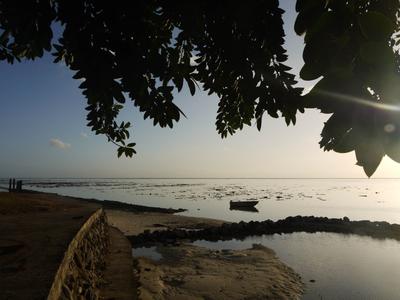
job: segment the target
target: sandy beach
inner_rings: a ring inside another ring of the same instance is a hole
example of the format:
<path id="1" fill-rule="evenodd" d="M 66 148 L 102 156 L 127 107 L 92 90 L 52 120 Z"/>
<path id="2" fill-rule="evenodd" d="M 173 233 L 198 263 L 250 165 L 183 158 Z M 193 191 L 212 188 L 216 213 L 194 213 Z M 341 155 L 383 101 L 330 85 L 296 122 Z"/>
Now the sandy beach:
<path id="1" fill-rule="evenodd" d="M 377 221 L 351 220 L 347 217 L 335 218 L 308 216 L 293 216 L 275 221 L 227 222 L 220 220 L 177 215 L 181 210 L 169 208 L 152 207 L 92 199 L 86 199 L 34 192 L 20 193 L 2 192 L 0 196 L 0 299 L 45 299 L 65 259 L 68 250 L 87 223 L 100 211 L 105 217 L 102 223 L 109 233 L 95 235 L 87 241 L 93 241 L 90 248 L 77 249 L 77 255 L 83 259 L 101 255 L 101 266 L 90 269 L 96 276 L 96 283 L 92 285 L 97 296 L 92 299 L 298 299 L 308 292 L 316 277 L 307 278 L 296 262 L 287 262 L 293 269 L 281 261 L 282 249 L 276 253 L 258 241 L 238 250 L 227 245 L 227 248 L 204 248 L 201 241 L 225 242 L 266 235 L 298 233 L 340 233 L 342 243 L 348 237 L 353 240 L 367 237 L 363 243 L 371 243 L 378 254 L 381 247 L 379 241 L 400 240 L 400 225 Z M 84 279 L 86 275 L 74 270 L 67 271 Z M 85 289 L 85 284 L 90 283 L 79 282 L 77 290 Z M 316 280 L 321 281 L 324 275 L 320 274 Z M 303 253 L 292 253 L 296 258 Z M 94 256 L 86 256 L 87 250 Z M 103 249 L 98 246 L 109 244 Z M 88 234 L 96 232 L 88 229 Z"/>
<path id="2" fill-rule="evenodd" d="M 172 214 L 162 213 L 140 212 L 136 213 L 117 210 L 112 210 L 106 209 L 106 211 L 110 225 L 117 227 L 127 236 L 136 235 L 145 231 L 146 230 L 150 232 L 157 230 L 164 230 L 181 228 L 190 229 L 201 229 L 215 226 L 219 226 L 226 221 L 211 219 L 183 216 Z"/>
<path id="3" fill-rule="evenodd" d="M 336 238 L 346 244 L 347 239 L 357 241 L 358 249 L 368 242 L 379 256 L 380 248 L 391 241 L 400 241 L 400 225 L 377 221 L 351 220 L 347 217 L 335 218 L 308 216 L 293 216 L 275 221 L 227 222 L 221 220 L 184 216 L 177 214 L 180 210 L 170 208 L 150 207 L 117 202 L 78 198 L 34 192 L 24 193 L 10 193 L 2 192 L 0 196 L 0 299 L 45 299 L 66 257 L 75 257 L 66 254 L 87 223 L 100 211 L 105 217 L 102 222 L 109 233 L 87 229 L 87 235 L 94 234 L 87 242 L 93 241 L 90 248 L 77 248 L 77 255 L 83 259 L 101 257 L 101 266 L 94 265 L 90 272 L 96 275 L 92 286 L 99 299 L 299 299 L 312 288 L 314 281 L 331 280 L 324 277 L 325 271 L 318 276 L 305 274 L 295 261 L 283 263 L 279 258 L 287 250 L 277 248 L 275 253 L 259 240 L 239 250 L 227 244 L 226 248 L 205 248 L 200 246 L 212 242 L 222 243 L 277 234 L 303 233 L 337 233 Z M 86 275 L 72 268 L 69 273 L 84 279 Z M 299 253 L 292 253 L 297 260 L 297 255 L 313 261 L 313 257 L 304 256 L 300 248 Z M 78 292 L 85 290 L 86 281 L 77 283 Z M 336 287 L 333 282 L 330 293 Z M 98 245 L 110 245 L 103 248 Z"/>

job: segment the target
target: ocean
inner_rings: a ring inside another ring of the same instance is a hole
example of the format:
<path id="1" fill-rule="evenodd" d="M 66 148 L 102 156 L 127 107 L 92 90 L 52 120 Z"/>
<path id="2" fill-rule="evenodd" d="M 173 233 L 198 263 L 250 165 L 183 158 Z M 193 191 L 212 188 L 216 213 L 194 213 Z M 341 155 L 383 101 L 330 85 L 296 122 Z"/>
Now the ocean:
<path id="1" fill-rule="evenodd" d="M 352 220 L 365 220 L 386 221 L 392 223 L 400 223 L 400 179 L 24 179 L 24 188 L 85 198 L 94 198 L 104 200 L 113 200 L 130 203 L 168 208 L 182 208 L 187 209 L 182 215 L 214 218 L 230 221 L 243 221 L 271 219 L 276 220 L 291 216 L 301 215 L 305 216 L 348 217 Z M 255 211 L 244 211 L 230 210 L 229 200 L 259 200 Z M 6 186 L 7 182 L 3 178 L 0 182 L 0 186 Z"/>

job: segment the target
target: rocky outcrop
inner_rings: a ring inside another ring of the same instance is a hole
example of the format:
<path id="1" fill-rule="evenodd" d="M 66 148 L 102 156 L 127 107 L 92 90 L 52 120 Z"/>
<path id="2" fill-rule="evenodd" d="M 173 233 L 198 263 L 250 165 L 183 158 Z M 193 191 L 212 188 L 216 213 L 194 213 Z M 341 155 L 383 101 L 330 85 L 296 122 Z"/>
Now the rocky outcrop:
<path id="1" fill-rule="evenodd" d="M 201 239 L 213 241 L 222 240 L 229 240 L 233 238 L 242 239 L 252 235 L 276 234 L 299 232 L 328 232 L 364 235 L 376 238 L 390 238 L 400 240 L 400 225 L 396 224 L 390 224 L 386 222 L 373 222 L 365 220 L 361 221 L 351 221 L 346 216 L 342 219 L 310 216 L 298 216 L 276 221 L 269 220 L 232 223 L 225 223 L 220 226 L 198 230 L 188 230 L 180 229 L 157 231 L 151 232 L 147 231 L 135 236 L 129 236 L 128 238 L 135 247 L 142 244 L 158 242 L 168 244 L 172 244 L 179 240 L 196 240 Z"/>
<path id="2" fill-rule="evenodd" d="M 107 217 L 103 209 L 99 209 L 86 221 L 69 245 L 67 250 L 57 272 L 48 296 L 48 300 L 63 299 L 98 299 L 98 289 L 102 281 L 102 276 L 105 266 L 105 257 L 108 251 L 109 241 Z"/>

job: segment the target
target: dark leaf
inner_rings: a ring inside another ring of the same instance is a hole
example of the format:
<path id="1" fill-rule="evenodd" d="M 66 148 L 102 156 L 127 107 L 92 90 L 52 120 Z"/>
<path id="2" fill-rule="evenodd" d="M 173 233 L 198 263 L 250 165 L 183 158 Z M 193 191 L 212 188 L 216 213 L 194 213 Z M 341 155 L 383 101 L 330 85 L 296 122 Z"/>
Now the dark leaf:
<path id="1" fill-rule="evenodd" d="M 382 13 L 375 11 L 369 11 L 359 17 L 359 25 L 363 34 L 367 38 L 371 40 L 380 41 L 387 41 L 391 34 L 393 34 L 396 28 L 394 23 Z"/>

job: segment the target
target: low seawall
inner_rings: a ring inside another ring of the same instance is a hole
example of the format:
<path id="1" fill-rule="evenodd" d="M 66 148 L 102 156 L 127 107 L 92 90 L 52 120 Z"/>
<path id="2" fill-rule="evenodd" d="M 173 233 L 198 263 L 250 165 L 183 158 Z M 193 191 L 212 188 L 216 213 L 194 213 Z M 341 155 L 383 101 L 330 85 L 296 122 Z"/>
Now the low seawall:
<path id="1" fill-rule="evenodd" d="M 49 300 L 62 299 L 98 299 L 98 288 L 101 283 L 105 265 L 105 258 L 108 251 L 109 243 L 109 239 L 107 218 L 103 209 L 99 209 L 87 220 L 70 243 L 56 274 L 47 299 Z"/>

